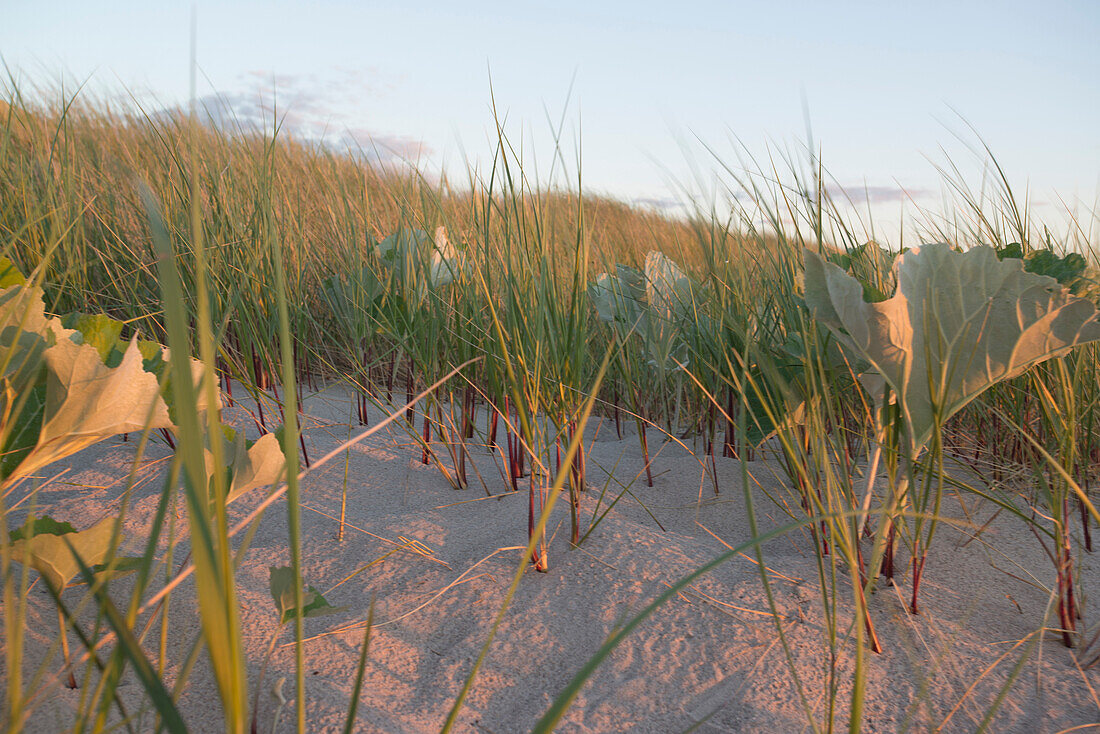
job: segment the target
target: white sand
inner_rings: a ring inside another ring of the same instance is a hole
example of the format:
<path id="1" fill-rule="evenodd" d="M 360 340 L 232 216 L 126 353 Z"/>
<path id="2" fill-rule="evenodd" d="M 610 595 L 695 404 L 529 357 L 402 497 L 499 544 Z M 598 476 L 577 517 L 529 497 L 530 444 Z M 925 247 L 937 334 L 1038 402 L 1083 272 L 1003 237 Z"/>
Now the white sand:
<path id="1" fill-rule="evenodd" d="M 305 579 L 347 612 L 305 621 L 307 636 L 331 633 L 306 643 L 309 732 L 342 730 L 364 630 L 332 631 L 365 621 L 372 596 L 376 601 L 376 620 L 358 716 L 357 732 L 438 732 L 483 643 L 519 560 L 519 550 L 494 551 L 526 543 L 527 495 L 486 497 L 475 475 L 468 491 L 454 491 L 399 430 L 373 436 L 349 451 L 346 537 L 337 541 L 338 518 L 345 475 L 342 458 L 309 475 L 302 486 Z M 716 497 L 697 460 L 681 447 L 669 446 L 655 459 L 656 487 L 635 481 L 623 498 L 579 549 L 569 550 L 566 502 L 556 511 L 548 574 L 526 574 L 454 730 L 498 734 L 527 731 L 620 619 L 638 610 L 678 579 L 726 550 L 703 526 L 731 545 L 750 538 L 737 461 L 718 459 L 722 495 Z M 1055 573 L 1033 533 L 1002 512 L 975 541 L 968 532 L 943 526 L 927 565 L 919 617 L 905 612 L 908 589 L 883 585 L 870 602 L 885 653 L 869 654 L 864 732 L 929 731 L 950 716 L 943 731 L 973 732 L 1005 683 L 1026 644 L 1013 647 L 1043 624 Z M 582 690 L 559 730 L 571 732 L 675 732 L 705 720 L 697 732 L 794 732 L 808 729 L 756 566 L 739 557 L 709 574 L 662 607 L 616 650 Z M 1054 732 L 1100 720 L 1099 671 L 1080 671 L 1057 635 L 1048 632 L 1008 693 L 990 729 L 997 732 Z M 791 657 L 810 707 L 824 719 L 829 667 L 817 566 L 808 535 L 796 533 L 765 546 Z M 73 458 L 65 475 L 43 487 L 36 500 L 54 516 L 85 528 L 116 506 L 136 445 L 113 440 Z M 266 514 L 236 580 L 253 694 L 260 664 L 277 624 L 268 588 L 268 566 L 289 564 L 285 504 L 280 501 Z M 581 511 L 591 514 L 613 464 L 618 482 L 628 482 L 643 468 L 634 435 L 618 440 L 610 421 L 590 427 L 589 484 Z M 335 385 L 306 402 L 308 446 L 315 459 L 347 438 L 350 397 Z M 259 732 L 270 731 L 278 703 L 271 690 L 284 677 L 280 732 L 294 729 L 294 648 L 278 647 L 259 691 Z M 156 506 L 167 447 L 152 445 L 126 525 L 131 553 L 138 550 Z M 193 732 L 222 731 L 220 706 L 207 663 L 199 660 L 179 706 Z M 27 680 L 57 635 L 52 602 L 36 585 L 27 622 Z M 172 598 L 171 680 L 199 629 L 192 585 L 186 582 Z M 80 694 L 56 684 L 40 693 L 29 731 L 69 730 Z M 403 549 L 332 590 L 353 572 L 392 550 L 402 537 L 422 542 L 437 561 Z M 476 465 L 493 495 L 506 489 L 490 454 L 476 450 Z M 853 661 L 849 644 L 836 662 L 842 724 Z M 762 493 L 756 492 L 762 530 L 788 521 Z M 1094 557 L 1081 564 L 1086 603 L 1100 596 Z M 781 492 L 774 466 L 759 460 L 750 469 L 765 489 Z M 141 688 L 129 672 L 119 692 L 132 711 L 140 706 Z M 262 489 L 232 505 L 232 517 L 241 518 L 263 498 Z M 995 512 L 970 498 L 965 505 L 979 526 Z M 842 587 L 841 618 L 850 619 L 849 589 Z M 609 482 L 603 505 L 622 491 L 619 483 Z M 150 656 L 156 656 L 156 628 L 145 641 Z M 64 598 L 75 605 L 83 589 L 71 588 Z M 135 730 L 151 731 L 153 717 L 146 715 Z M 293 639 L 289 625 L 279 634 L 282 644 Z M 664 531 L 644 512 L 638 499 L 659 519 Z M 82 618 L 89 629 L 95 616 L 86 610 Z M 120 600 L 128 582 L 117 582 Z M 47 677 L 58 669 L 58 652 Z"/>

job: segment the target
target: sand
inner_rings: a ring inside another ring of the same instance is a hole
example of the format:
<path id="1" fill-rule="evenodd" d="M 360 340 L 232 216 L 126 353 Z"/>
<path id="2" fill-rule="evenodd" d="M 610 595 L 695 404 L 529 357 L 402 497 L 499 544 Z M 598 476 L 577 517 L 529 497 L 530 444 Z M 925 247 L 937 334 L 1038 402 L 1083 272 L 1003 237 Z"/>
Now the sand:
<path id="1" fill-rule="evenodd" d="M 454 491 L 398 427 L 355 444 L 347 453 L 344 539 L 337 539 L 346 465 L 342 457 L 309 474 L 302 484 L 305 580 L 346 611 L 305 621 L 308 731 L 342 731 L 371 598 L 376 616 L 355 731 L 411 734 L 439 731 L 488 634 L 526 543 L 527 495 L 511 494 L 491 453 L 475 448 L 471 488 Z M 1099 671 L 1082 669 L 1054 632 L 1037 632 L 1046 616 L 1055 625 L 1050 592 L 1055 569 L 1025 524 L 969 497 L 946 502 L 947 513 L 970 516 L 983 532 L 943 526 L 927 563 L 920 616 L 907 613 L 907 574 L 896 588 L 884 583 L 869 602 L 885 652 L 869 656 L 863 731 L 974 731 L 1006 684 L 1008 689 L 990 732 L 1055 732 L 1100 722 Z M 750 535 L 738 461 L 718 458 L 719 496 L 695 456 L 670 443 L 655 458 L 655 487 L 645 487 L 636 435 L 617 437 L 611 421 L 594 419 L 587 433 L 590 490 L 584 496 L 585 528 L 603 490 L 602 507 L 630 488 L 579 548 L 569 548 L 566 503 L 554 512 L 549 573 L 526 573 L 454 729 L 491 734 L 527 731 L 614 628 L 679 579 Z M 765 559 L 787 647 L 782 642 L 752 558 L 735 557 L 666 603 L 619 646 L 586 684 L 558 730 L 567 732 L 793 732 L 809 730 L 804 705 L 825 720 L 831 667 L 838 687 L 836 723 L 847 726 L 848 681 L 855 663 L 848 643 L 833 660 L 827 646 L 816 559 L 809 534 L 797 531 L 765 545 Z M 279 629 L 268 586 L 269 566 L 289 565 L 286 507 L 280 500 L 266 513 L 236 579 L 252 696 L 272 634 L 279 640 L 258 692 L 258 732 L 294 730 L 294 656 L 291 627 Z M 83 528 L 117 507 L 136 444 L 113 439 L 53 466 L 36 502 L 55 516 Z M 81 692 L 68 690 L 55 679 L 61 656 L 49 648 L 57 637 L 53 604 L 38 584 L 30 592 L 25 680 L 48 653 L 53 655 L 27 731 L 54 732 L 71 729 Z M 304 424 L 310 453 L 316 458 L 348 438 L 352 396 L 338 384 L 306 399 Z M 169 450 L 157 443 L 146 452 L 126 525 L 127 551 L 138 551 L 153 515 Z M 199 659 L 179 704 L 191 731 L 223 730 L 217 694 L 206 660 Z M 172 595 L 168 680 L 173 680 L 199 630 L 193 586 L 187 581 Z M 790 521 L 763 493 L 784 494 L 774 459 L 750 462 L 762 531 Z M 1095 557 L 1085 555 L 1080 565 L 1087 624 L 1096 624 L 1090 601 L 1100 597 Z M 141 687 L 128 672 L 119 694 L 132 711 L 140 709 Z M 264 498 L 260 489 L 230 506 L 233 518 L 242 518 Z M 1030 639 L 1037 642 L 1014 682 L 1007 683 Z M 227 419 L 247 429 L 251 423 L 240 409 L 226 409 Z M 842 589 L 841 620 L 851 618 L 847 591 Z M 134 729 L 150 732 L 153 716 L 146 714 Z M 82 588 L 65 591 L 66 601 L 79 602 Z M 156 630 L 144 642 L 151 657 L 156 647 Z M 113 590 L 120 601 L 129 587 L 122 579 Z M 80 617 L 90 630 L 95 614 L 86 609 Z M 797 672 L 805 704 L 793 682 Z M 422 544 L 416 553 L 403 538 Z"/>

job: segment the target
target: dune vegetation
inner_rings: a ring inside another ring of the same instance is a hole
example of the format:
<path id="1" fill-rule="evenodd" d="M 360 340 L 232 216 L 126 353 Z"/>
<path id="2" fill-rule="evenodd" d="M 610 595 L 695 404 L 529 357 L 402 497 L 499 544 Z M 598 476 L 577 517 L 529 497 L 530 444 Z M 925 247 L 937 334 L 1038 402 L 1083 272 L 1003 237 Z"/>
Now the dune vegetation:
<path id="1" fill-rule="evenodd" d="M 57 686 L 81 689 L 75 731 L 138 727 L 139 711 L 118 695 L 123 674 L 137 677 L 147 723 L 175 732 L 193 725 L 176 704 L 197 661 L 212 668 L 227 732 L 255 728 L 255 670 L 268 663 L 246 653 L 235 575 L 263 513 L 285 512 L 290 565 L 271 569 L 272 614 L 297 640 L 292 723 L 307 732 L 303 620 L 339 611 L 316 587 L 301 560 L 300 479 L 342 452 L 319 456 L 301 428 L 303 397 L 338 382 L 356 397 L 344 433 L 381 431 L 378 414 L 408 437 L 404 450 L 470 499 L 492 493 L 474 459 L 494 462 L 526 506 L 526 552 L 515 551 L 514 577 L 440 728 L 452 730 L 517 589 L 589 540 L 633 484 L 653 486 L 667 443 L 691 452 L 710 496 L 739 495 L 751 533 L 635 610 L 575 670 L 533 729 L 550 732 L 561 722 L 594 670 L 663 604 L 714 567 L 745 553 L 757 561 L 765 597 L 773 601 L 765 544 L 786 535 L 813 555 L 820 642 L 831 658 L 822 706 L 802 698 L 807 730 L 861 729 L 869 656 L 899 654 L 881 642 L 871 598 L 887 585 L 903 589 L 910 615 L 920 615 L 937 568 L 925 562 L 950 525 L 981 538 L 985 526 L 956 508 L 980 505 L 1017 524 L 1050 562 L 1025 571 L 1050 598 L 1046 609 L 1026 609 L 1034 632 L 1011 649 L 1006 682 L 983 705 L 979 728 L 992 727 L 1021 670 L 1054 641 L 1085 671 L 1100 658 L 1096 620 L 1083 594 L 1082 560 L 1094 551 L 1096 467 L 1100 466 L 1100 276 L 1091 239 L 1094 212 L 1056 239 L 1015 196 L 991 158 L 988 188 L 975 191 L 948 169 L 949 216 L 926 218 L 922 242 L 882 248 L 829 196 L 821 163 L 744 173 L 715 161 L 727 193 L 718 204 L 685 194 L 688 216 L 668 216 L 571 189 L 539 187 L 501 130 L 491 170 L 471 170 L 462 183 L 435 179 L 271 131 L 216 130 L 180 115 L 152 114 L 69 98 L 54 107 L 24 98 L 15 89 L 0 104 L 0 292 L 4 389 L 0 399 L 0 560 L 4 623 L 4 726 L 20 731 Z M 137 554 L 122 553 L 128 494 L 97 518 L 56 516 L 37 496 L 53 463 L 114 435 L 133 443 L 135 468 L 151 442 L 169 447 L 159 503 Z M 45 585 L 57 610 L 57 651 L 32 667 L 23 657 L 29 586 Z M 194 585 L 202 631 L 185 660 L 167 661 L 171 596 L 185 585 Z M 590 424 L 637 442 L 637 465 L 615 467 L 622 483 L 592 478 Z M 367 623 L 345 730 L 355 731 L 360 685 L 372 655 Z M 750 465 L 765 464 L 783 480 L 777 493 L 747 480 Z M 256 492 L 266 498 L 240 522 L 226 508 Z M 566 528 L 553 543 L 547 530 L 556 504 L 565 508 Z M 219 407 L 246 409 L 248 425 L 224 425 Z M 730 487 L 717 466 L 737 461 L 743 481 Z M 778 607 L 771 601 L 780 646 L 788 644 Z M 759 514 L 781 517 L 779 524 L 757 527 Z"/>

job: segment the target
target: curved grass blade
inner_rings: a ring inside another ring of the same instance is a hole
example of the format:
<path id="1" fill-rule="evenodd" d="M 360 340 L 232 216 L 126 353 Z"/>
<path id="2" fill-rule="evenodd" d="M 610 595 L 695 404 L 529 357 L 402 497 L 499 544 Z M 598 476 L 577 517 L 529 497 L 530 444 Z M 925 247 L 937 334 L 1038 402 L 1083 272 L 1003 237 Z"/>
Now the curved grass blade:
<path id="1" fill-rule="evenodd" d="M 354 727 L 367 658 L 369 653 L 369 645 L 373 623 L 375 601 L 372 597 L 368 613 L 361 652 L 357 667 L 356 677 L 351 696 L 346 722 L 343 730 L 344 734 L 352 734 Z"/>
<path id="2" fill-rule="evenodd" d="M 119 644 L 161 717 L 162 724 L 172 733 L 186 734 L 187 729 L 179 712 L 160 678 L 142 650 L 140 644 L 127 624 L 123 616 L 110 598 L 102 584 L 97 583 L 94 572 L 83 561 L 71 543 L 62 536 L 79 566 L 82 575 L 94 594 L 100 610 L 116 633 Z"/>
<path id="3" fill-rule="evenodd" d="M 201 623 L 223 706 L 227 730 L 244 732 L 247 720 L 247 678 L 229 544 L 228 523 L 223 501 L 211 504 L 203 448 L 203 428 L 199 411 L 200 395 L 191 377 L 190 334 L 175 253 L 156 199 L 148 188 L 141 187 L 139 193 L 148 217 L 159 262 L 158 267 L 163 299 L 173 391 L 177 408 L 185 493 L 191 525 L 194 565 Z M 217 495 L 224 495 L 223 483 L 219 471 L 214 476 Z M 213 443 L 215 465 L 222 459 L 218 442 Z"/>

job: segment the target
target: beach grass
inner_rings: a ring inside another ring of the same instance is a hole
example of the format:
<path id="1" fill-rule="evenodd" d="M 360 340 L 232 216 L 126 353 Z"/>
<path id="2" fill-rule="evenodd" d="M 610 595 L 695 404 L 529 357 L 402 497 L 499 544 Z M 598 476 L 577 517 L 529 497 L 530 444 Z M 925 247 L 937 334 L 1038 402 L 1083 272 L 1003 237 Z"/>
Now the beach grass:
<path id="1" fill-rule="evenodd" d="M 1079 593 L 1080 556 L 1090 552 L 1097 515 L 1091 490 L 1100 461 L 1100 357 L 1088 334 L 976 392 L 961 406 L 948 401 L 954 365 L 929 359 L 930 430 L 917 437 L 906 393 L 865 379 L 874 366 L 814 304 L 806 271 L 816 259 L 853 281 L 871 303 L 894 295 L 900 246 L 867 245 L 867 229 L 827 193 L 827 171 L 816 157 L 746 173 L 715 158 L 716 173 L 730 195 L 721 205 L 685 194 L 687 216 L 664 215 L 584 192 L 579 169 L 577 189 L 543 188 L 499 128 L 490 172 L 471 170 L 465 187 L 268 130 L 218 130 L 187 116 L 66 97 L 54 103 L 10 85 L 0 108 L 0 256 L 42 289 L 46 314 L 102 314 L 121 324 L 116 340 L 137 337 L 168 346 L 165 385 L 172 430 L 146 427 L 138 446 L 166 440 L 174 450 L 159 506 L 128 594 L 81 562 L 82 591 L 55 588 L 62 645 L 75 635 L 82 649 L 60 668 L 52 655 L 27 677 L 23 652 L 31 558 L 8 534 L 39 512 L 35 477 L 5 479 L 0 547 L 5 633 L 4 726 L 18 732 L 30 721 L 34 688 L 73 672 L 82 697 L 74 729 L 144 725 L 116 694 L 123 672 L 136 671 L 158 726 L 177 732 L 186 726 L 175 704 L 200 658 L 213 668 L 227 731 L 244 732 L 253 719 L 235 579 L 258 516 L 237 539 L 226 510 L 238 471 L 216 405 L 247 404 L 258 434 L 276 433 L 286 463 L 267 491 L 286 507 L 292 586 L 287 604 L 296 642 L 295 729 L 307 732 L 303 619 L 322 607 L 303 577 L 299 482 L 312 463 L 299 421 L 301 397 L 319 381 L 347 384 L 358 396 L 357 424 L 379 409 L 407 433 L 412 452 L 438 469 L 456 491 L 476 487 L 470 451 L 476 446 L 494 456 L 512 491 L 526 495 L 528 540 L 497 618 L 441 729 L 452 728 L 526 569 L 550 569 L 547 525 L 557 501 L 569 504 L 569 547 L 583 546 L 602 506 L 587 473 L 585 427 L 593 415 L 635 426 L 642 464 L 621 469 L 652 484 L 665 442 L 689 448 L 717 496 L 726 493 L 716 465 L 723 456 L 739 460 L 752 536 L 675 584 L 612 633 L 534 727 L 553 731 L 589 677 L 627 634 L 694 580 L 735 555 L 753 553 L 808 730 L 861 730 L 869 654 L 893 655 L 879 640 L 869 599 L 885 583 L 907 587 L 911 614 L 918 614 L 925 560 L 941 525 L 970 525 L 970 518 L 947 515 L 943 498 L 950 492 L 999 507 L 1032 533 L 1052 563 L 1031 573 L 1052 578 L 1054 626 L 1038 614 L 1035 628 L 1050 627 L 1066 647 L 1088 646 L 1090 621 Z M 951 199 L 922 225 L 925 243 L 944 242 L 961 251 L 985 247 L 1093 305 L 1100 293 L 1089 221 L 1078 216 L 1060 240 L 1038 222 L 989 155 L 990 188 L 972 190 L 954 166 L 941 171 Z M 771 590 L 766 541 L 785 535 L 809 540 L 826 661 L 825 691 L 806 690 Z M 203 630 L 184 661 L 166 661 L 172 588 L 194 582 Z M 5 368 L 4 447 L 35 388 L 18 370 Z M 783 479 L 781 493 L 756 492 L 747 472 L 761 458 Z M 105 568 L 113 571 L 127 505 L 118 508 Z M 14 312 L 5 364 L 16 358 L 26 315 Z M 759 531 L 755 518 L 763 506 L 785 518 L 779 530 Z M 987 705 L 981 729 L 991 727 L 1015 674 Z M 185 545 L 174 512 L 181 498 L 187 509 Z M 359 691 L 371 628 L 368 624 L 354 690 Z M 1029 642 L 1018 652 L 1017 675 L 1037 647 Z M 96 609 L 94 629 L 86 630 L 79 609 Z M 247 395 L 220 393 L 218 383 L 242 385 Z M 356 713 L 356 699 L 348 702 L 350 732 Z"/>

